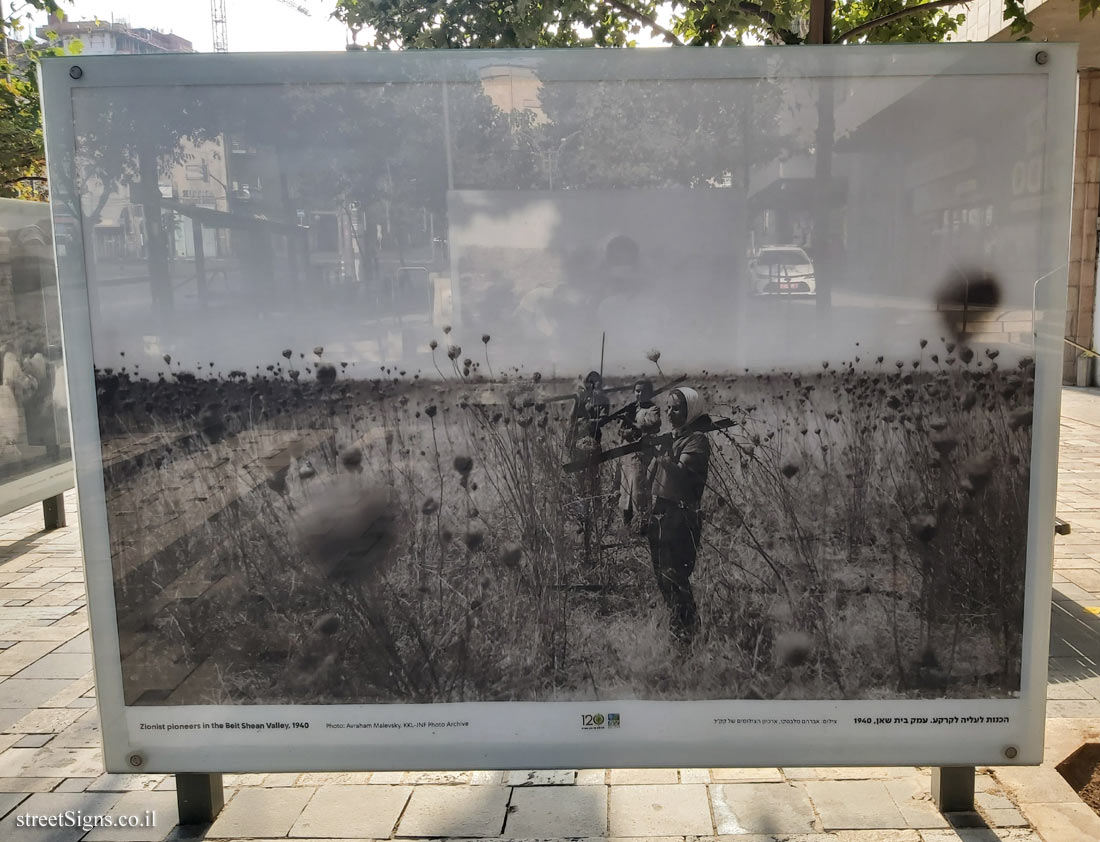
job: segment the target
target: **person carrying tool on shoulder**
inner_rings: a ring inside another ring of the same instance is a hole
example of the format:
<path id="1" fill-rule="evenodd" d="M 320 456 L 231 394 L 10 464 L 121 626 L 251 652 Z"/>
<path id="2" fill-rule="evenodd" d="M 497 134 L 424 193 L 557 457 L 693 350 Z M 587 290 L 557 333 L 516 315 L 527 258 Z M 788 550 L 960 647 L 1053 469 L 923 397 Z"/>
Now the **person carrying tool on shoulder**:
<path id="1" fill-rule="evenodd" d="M 670 392 L 667 415 L 673 430 L 671 442 L 662 444 L 652 462 L 653 481 L 652 492 L 654 500 L 647 534 L 653 567 L 659 589 L 670 612 L 670 624 L 673 635 L 682 643 L 689 644 L 698 630 L 699 619 L 690 581 L 701 542 L 702 521 L 700 507 L 708 476 L 711 447 L 707 432 L 715 426 L 706 412 L 705 401 L 695 389 L 680 387 Z"/>

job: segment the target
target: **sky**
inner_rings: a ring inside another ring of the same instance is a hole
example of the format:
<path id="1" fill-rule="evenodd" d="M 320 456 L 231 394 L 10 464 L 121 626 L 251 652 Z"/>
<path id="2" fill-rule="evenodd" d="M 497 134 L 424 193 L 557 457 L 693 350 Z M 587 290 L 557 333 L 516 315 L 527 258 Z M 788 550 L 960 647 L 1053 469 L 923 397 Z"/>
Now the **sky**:
<path id="1" fill-rule="evenodd" d="M 346 27 L 330 17 L 336 0 L 291 0 L 312 12 L 308 17 L 276 0 L 225 0 L 229 47 L 232 52 L 281 51 L 344 51 L 348 36 Z M 133 27 L 146 27 L 176 34 L 191 41 L 197 51 L 212 51 L 211 0 L 69 0 L 61 0 L 69 20 L 126 20 Z M 662 46 L 663 42 L 646 30 L 635 36 L 640 46 Z M 664 7 L 658 16 L 667 26 L 671 12 Z M 364 32 L 359 35 L 359 43 L 369 43 L 369 35 Z M 45 24 L 44 14 L 38 23 Z"/>
<path id="2" fill-rule="evenodd" d="M 225 0 L 229 47 L 231 51 L 344 51 L 348 33 L 344 26 L 330 17 L 336 0 L 294 0 L 312 13 L 307 17 L 275 0 Z M 193 42 L 195 49 L 201 52 L 212 51 L 211 2 L 207 0 L 77 0 L 62 3 L 70 20 L 127 20 L 131 26 L 151 28 L 174 33 Z"/>

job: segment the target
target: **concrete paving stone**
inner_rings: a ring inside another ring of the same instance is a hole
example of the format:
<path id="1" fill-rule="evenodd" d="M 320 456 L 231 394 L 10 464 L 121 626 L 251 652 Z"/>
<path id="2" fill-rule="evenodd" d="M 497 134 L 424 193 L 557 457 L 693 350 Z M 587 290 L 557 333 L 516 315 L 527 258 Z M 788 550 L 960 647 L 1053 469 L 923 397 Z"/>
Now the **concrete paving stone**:
<path id="1" fill-rule="evenodd" d="M 1090 600 L 1093 596 L 1090 592 L 1071 583 L 1064 584 L 1060 583 L 1053 588 L 1052 598 L 1056 602 L 1080 602 Z"/>
<path id="2" fill-rule="evenodd" d="M 681 783 L 707 784 L 711 783 L 710 770 L 705 768 L 679 769 L 679 779 Z"/>
<path id="3" fill-rule="evenodd" d="M 108 811 L 121 796 L 116 793 L 38 793 L 30 796 L 0 822 L 0 839 L 22 842 L 76 842 L 88 831 L 83 824 L 85 820 Z M 74 827 L 20 827 L 15 823 L 20 816 L 46 816 L 63 817 L 70 812 Z"/>
<path id="4" fill-rule="evenodd" d="M 504 786 L 521 786 L 525 787 L 540 786 L 556 786 L 573 785 L 576 780 L 576 770 L 510 770 L 503 773 L 503 782 Z"/>
<path id="5" fill-rule="evenodd" d="M 837 842 L 838 837 L 831 833 L 810 833 L 808 834 L 795 834 L 791 835 L 785 834 L 776 835 L 772 834 L 748 834 L 731 836 L 725 835 L 706 837 L 688 837 L 686 842 Z M 667 838 L 657 838 L 649 842 L 667 842 Z M 621 842 L 621 840 L 608 840 L 608 842 Z"/>
<path id="6" fill-rule="evenodd" d="M 17 678 L 78 679 L 92 669 L 91 655 L 83 653 L 63 654 L 54 652 L 43 656 L 15 674 Z"/>
<path id="7" fill-rule="evenodd" d="M 1066 679 L 1056 681 L 1052 680 L 1047 686 L 1047 700 L 1091 700 L 1096 698 L 1077 681 Z"/>
<path id="8" fill-rule="evenodd" d="M 389 838 L 412 792 L 412 788 L 407 786 L 370 786 L 362 784 L 329 784 L 320 787 L 295 822 L 289 833 L 292 838 Z"/>
<path id="9" fill-rule="evenodd" d="M 1073 840 L 1100 840 L 1100 817 L 1081 801 L 1077 800 L 1069 803 L 1024 803 L 1020 805 L 1020 810 L 1039 834 L 1046 839 L 1059 842 Z"/>
<path id="10" fill-rule="evenodd" d="M 1100 717 L 1100 701 L 1091 699 L 1087 700 L 1051 700 L 1047 706 L 1047 716 L 1063 718 L 1095 718 Z"/>
<path id="11" fill-rule="evenodd" d="M 709 770 L 713 781 L 717 783 L 730 782 L 780 783 L 785 779 L 779 769 L 773 768 L 717 768 Z"/>
<path id="12" fill-rule="evenodd" d="M 1048 719 L 1046 723 L 1045 736 L 1045 765 L 1056 765 L 1078 749 L 1082 743 L 1100 741 L 1100 719 Z"/>
<path id="13" fill-rule="evenodd" d="M 57 654 L 91 654 L 91 640 L 89 631 L 83 631 L 53 651 Z"/>
<path id="14" fill-rule="evenodd" d="M 393 785 L 402 784 L 405 779 L 406 773 L 399 771 L 386 771 L 382 772 L 375 772 L 371 774 L 370 783 L 372 784 Z"/>
<path id="15" fill-rule="evenodd" d="M 56 591 L 52 591 L 30 601 L 28 605 L 37 606 L 70 606 L 81 607 L 86 605 L 86 598 L 82 597 L 75 598 L 67 593 L 59 589 Z"/>
<path id="16" fill-rule="evenodd" d="M 55 745 L 55 741 L 40 749 L 9 749 L 9 752 L 18 751 L 31 751 L 32 755 L 24 768 L 24 772 L 32 772 L 36 775 L 50 777 L 96 777 L 104 772 L 102 754 L 98 748 L 72 748 Z M 6 754 L 0 756 L 0 763 Z"/>
<path id="17" fill-rule="evenodd" d="M 803 768 L 783 768 L 782 772 L 788 780 L 879 780 L 906 774 L 909 770 L 895 770 L 889 767 L 807 767 Z"/>
<path id="18" fill-rule="evenodd" d="M 29 797 L 29 793 L 2 793 L 0 796 L 0 819 L 6 816 L 21 803 Z"/>
<path id="19" fill-rule="evenodd" d="M 50 591 L 44 588 L 18 588 L 10 586 L 0 587 L 0 600 L 12 601 L 12 604 L 17 604 L 16 600 L 26 600 L 27 602 L 41 596 L 48 594 Z"/>
<path id="20" fill-rule="evenodd" d="M 923 829 L 948 828 L 950 824 L 941 812 L 936 808 L 931 795 L 930 777 L 914 776 L 907 778 L 892 779 L 884 782 L 887 789 L 903 817 L 906 825 L 911 828 Z"/>
<path id="21" fill-rule="evenodd" d="M 314 772 L 301 775 L 298 781 L 299 785 L 307 786 L 344 785 L 358 785 L 367 784 L 371 777 L 371 773 L 365 772 L 321 773 Z"/>
<path id="22" fill-rule="evenodd" d="M 921 842 L 919 831 L 912 829 L 883 830 L 879 830 L 842 830 L 836 832 L 835 839 L 839 842 Z"/>
<path id="23" fill-rule="evenodd" d="M 749 833 L 766 834 L 806 833 L 816 831 L 814 810 L 804 787 L 786 783 L 740 783 L 711 786 L 710 791 L 714 822 L 719 835 L 728 835 Z"/>
<path id="24" fill-rule="evenodd" d="M 158 774 L 150 775 L 112 774 L 108 773 L 100 776 L 87 786 L 88 791 L 146 791 L 155 790 L 166 776 Z"/>
<path id="25" fill-rule="evenodd" d="M 1078 569 L 1067 569 L 1062 573 L 1069 582 L 1091 593 L 1096 593 L 1100 592 L 1100 569 L 1096 569 L 1095 565 L 1090 568 Z"/>
<path id="26" fill-rule="evenodd" d="M 288 787 L 292 787 L 297 783 L 300 773 L 274 773 L 265 776 L 262 785 L 269 788 Z"/>
<path id="27" fill-rule="evenodd" d="M 607 769 L 583 769 L 577 771 L 577 775 L 575 783 L 579 786 L 602 785 L 606 783 L 607 773 Z"/>
<path id="28" fill-rule="evenodd" d="M 824 830 L 855 829 L 877 829 L 904 828 L 906 823 L 883 782 L 878 780 L 841 780 L 837 781 L 807 781 L 804 785 L 821 819 Z"/>
<path id="29" fill-rule="evenodd" d="M 500 785 L 502 780 L 502 776 L 501 772 L 494 770 L 490 771 L 486 770 L 476 770 L 470 772 L 470 785 L 480 786 L 481 785 Z"/>
<path id="30" fill-rule="evenodd" d="M 63 782 L 61 777 L 22 777 L 0 776 L 0 793 L 22 792 L 31 793 L 49 792 Z"/>
<path id="31" fill-rule="evenodd" d="M 158 791 L 176 791 L 176 780 L 175 775 L 169 774 L 154 788 Z"/>
<path id="32" fill-rule="evenodd" d="M 950 831 L 938 830 L 920 830 L 922 842 L 1044 842 L 1031 828 L 1000 828 L 976 827 L 974 828 L 956 828 Z M 1069 842 L 1071 840 L 1054 839 L 1045 842 Z"/>
<path id="33" fill-rule="evenodd" d="M 40 748 L 53 739 L 53 734 L 33 734 L 21 737 L 14 743 L 14 747 L 21 748 Z M 18 735 L 3 735 L 6 737 L 14 737 Z"/>
<path id="34" fill-rule="evenodd" d="M 15 708 L 27 710 L 43 707 L 44 703 L 61 691 L 71 682 L 66 679 L 30 679 L 8 678 L 0 684 L 0 708 Z"/>
<path id="35" fill-rule="evenodd" d="M 21 775 L 40 749 L 24 748 L 10 748 L 0 754 L 0 777 L 15 777 Z"/>
<path id="36" fill-rule="evenodd" d="M 54 745 L 67 747 L 82 748 L 98 747 L 100 743 L 99 720 L 98 711 L 93 709 L 82 710 L 81 716 L 55 738 Z"/>
<path id="37" fill-rule="evenodd" d="M 602 837 L 607 834 L 608 788 L 603 786 L 579 787 L 542 787 L 513 790 L 507 810 L 507 819 L 501 836 L 512 839 L 529 839 L 548 836 L 559 837 Z"/>
<path id="38" fill-rule="evenodd" d="M 678 769 L 610 769 L 610 785 L 669 784 L 679 783 Z"/>
<path id="39" fill-rule="evenodd" d="M 259 787 L 238 789 L 206 833 L 207 838 L 240 838 L 285 837 L 298 819 L 315 791 L 313 788 L 291 788 L 267 789 Z"/>
<path id="40" fill-rule="evenodd" d="M 975 804 L 980 810 L 1003 809 L 1012 809 L 1016 806 L 1005 795 L 979 791 L 975 792 Z"/>
<path id="41" fill-rule="evenodd" d="M 1023 816 L 1015 807 L 1006 809 L 988 809 L 982 810 L 982 815 L 991 827 L 1000 828 L 1008 828 L 1026 826 L 1029 824 Z"/>
<path id="42" fill-rule="evenodd" d="M 68 708 L 44 708 L 32 711 L 15 721 L 7 730 L 11 732 L 22 734 L 56 734 L 71 726 L 78 719 L 85 714 L 85 710 Z"/>
<path id="43" fill-rule="evenodd" d="M 24 623 L 13 623 L 13 629 L 6 629 L 2 621 L 0 621 L 0 633 L 7 637 L 10 633 L 22 641 L 35 641 L 64 643 L 78 636 L 82 630 L 74 627 L 53 625 L 45 626 L 29 626 Z"/>
<path id="44" fill-rule="evenodd" d="M 29 708 L 6 708 L 0 707 L 0 732 L 10 731 L 16 722 L 33 711 Z"/>
<path id="45" fill-rule="evenodd" d="M 10 584 L 12 588 L 38 588 L 53 581 L 58 577 L 71 571 L 67 568 L 51 567 L 35 567 L 30 569 L 21 577 Z"/>
<path id="46" fill-rule="evenodd" d="M 72 701 L 69 705 L 69 707 L 86 709 L 95 707 L 96 701 L 94 697 L 82 696 Z"/>
<path id="47" fill-rule="evenodd" d="M 706 786 L 691 784 L 636 786 L 611 787 L 609 809 L 610 834 L 614 837 L 632 836 L 711 835 L 713 830 Z"/>
<path id="48" fill-rule="evenodd" d="M 89 778 L 74 777 L 65 779 L 52 791 L 59 792 L 81 792 L 86 791 L 88 786 L 97 779 Z"/>
<path id="49" fill-rule="evenodd" d="M 424 785 L 429 784 L 444 785 L 469 784 L 471 772 L 408 772 L 405 783 L 416 785 Z"/>
<path id="50" fill-rule="evenodd" d="M 46 708 L 63 708 L 77 705 L 78 701 L 90 690 L 94 689 L 94 676 L 90 673 L 74 681 L 69 681 L 65 687 L 42 703 L 39 707 Z"/>
<path id="51" fill-rule="evenodd" d="M 141 827 L 105 827 L 95 828 L 84 838 L 83 842 L 161 842 L 178 823 L 176 795 L 169 792 L 136 791 L 124 794 L 106 814 L 118 825 L 120 819 L 128 822 L 135 818 L 142 823 Z"/>
<path id="52" fill-rule="evenodd" d="M 1047 766 L 1038 767 L 995 767 L 995 773 L 997 778 L 1012 794 L 1018 806 L 1028 803 L 1071 803 L 1079 801 L 1078 795 L 1066 781 L 1054 768 Z"/>
<path id="53" fill-rule="evenodd" d="M 223 786 L 230 787 L 261 786 L 266 775 L 261 773 L 254 773 L 250 774 L 227 774 L 223 775 Z"/>
<path id="54" fill-rule="evenodd" d="M 395 835 L 399 837 L 439 837 L 456 836 L 478 838 L 499 836 L 504 825 L 511 789 L 482 787 L 423 786 L 414 788 L 407 807 L 398 825 Z"/>
<path id="55" fill-rule="evenodd" d="M 1083 690 L 1088 693 L 1091 698 L 1100 699 L 1100 675 L 1096 675 L 1078 679 L 1075 683 Z"/>
<path id="56" fill-rule="evenodd" d="M 6 734 L 0 733 L 0 752 L 17 745 L 21 738 L 20 735 L 11 733 Z"/>
<path id="57" fill-rule="evenodd" d="M 3 613 L 5 618 L 26 624 L 31 624 L 35 621 L 44 621 L 48 624 L 76 624 L 78 632 L 86 627 L 86 617 L 83 621 L 79 618 L 69 619 L 80 610 L 73 607 L 59 606 L 35 606 L 28 605 L 19 607 L 8 606 Z"/>

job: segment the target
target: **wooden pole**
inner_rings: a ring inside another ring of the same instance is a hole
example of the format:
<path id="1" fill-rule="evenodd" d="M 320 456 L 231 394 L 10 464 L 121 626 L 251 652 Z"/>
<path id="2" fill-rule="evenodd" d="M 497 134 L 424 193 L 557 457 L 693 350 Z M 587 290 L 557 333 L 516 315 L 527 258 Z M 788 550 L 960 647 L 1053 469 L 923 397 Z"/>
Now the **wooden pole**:
<path id="1" fill-rule="evenodd" d="M 808 43 L 813 44 L 827 44 L 832 43 L 832 20 L 834 5 L 833 0 L 811 0 Z"/>

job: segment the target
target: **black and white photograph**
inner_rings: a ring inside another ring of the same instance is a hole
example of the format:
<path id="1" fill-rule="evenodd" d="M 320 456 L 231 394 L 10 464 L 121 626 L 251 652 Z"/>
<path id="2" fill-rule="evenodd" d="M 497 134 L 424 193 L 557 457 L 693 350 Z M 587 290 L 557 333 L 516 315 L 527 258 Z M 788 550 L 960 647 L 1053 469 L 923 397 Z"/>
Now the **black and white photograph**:
<path id="1" fill-rule="evenodd" d="M 41 203 L 0 198 L 0 512 L 26 505 L 20 490 L 44 472 L 67 464 L 71 459 L 56 273 L 52 258 L 53 240 L 48 208 Z"/>
<path id="2" fill-rule="evenodd" d="M 447 82 L 410 77 L 377 84 L 172 85 L 73 89 L 76 203 L 83 237 L 101 456 L 125 704 L 137 706 L 589 701 L 1007 699 L 1020 696 L 1036 367 L 1035 283 L 1050 267 L 1043 180 L 1045 78 L 1007 75 L 730 78 L 582 78 L 561 54 L 457 62 Z"/>

